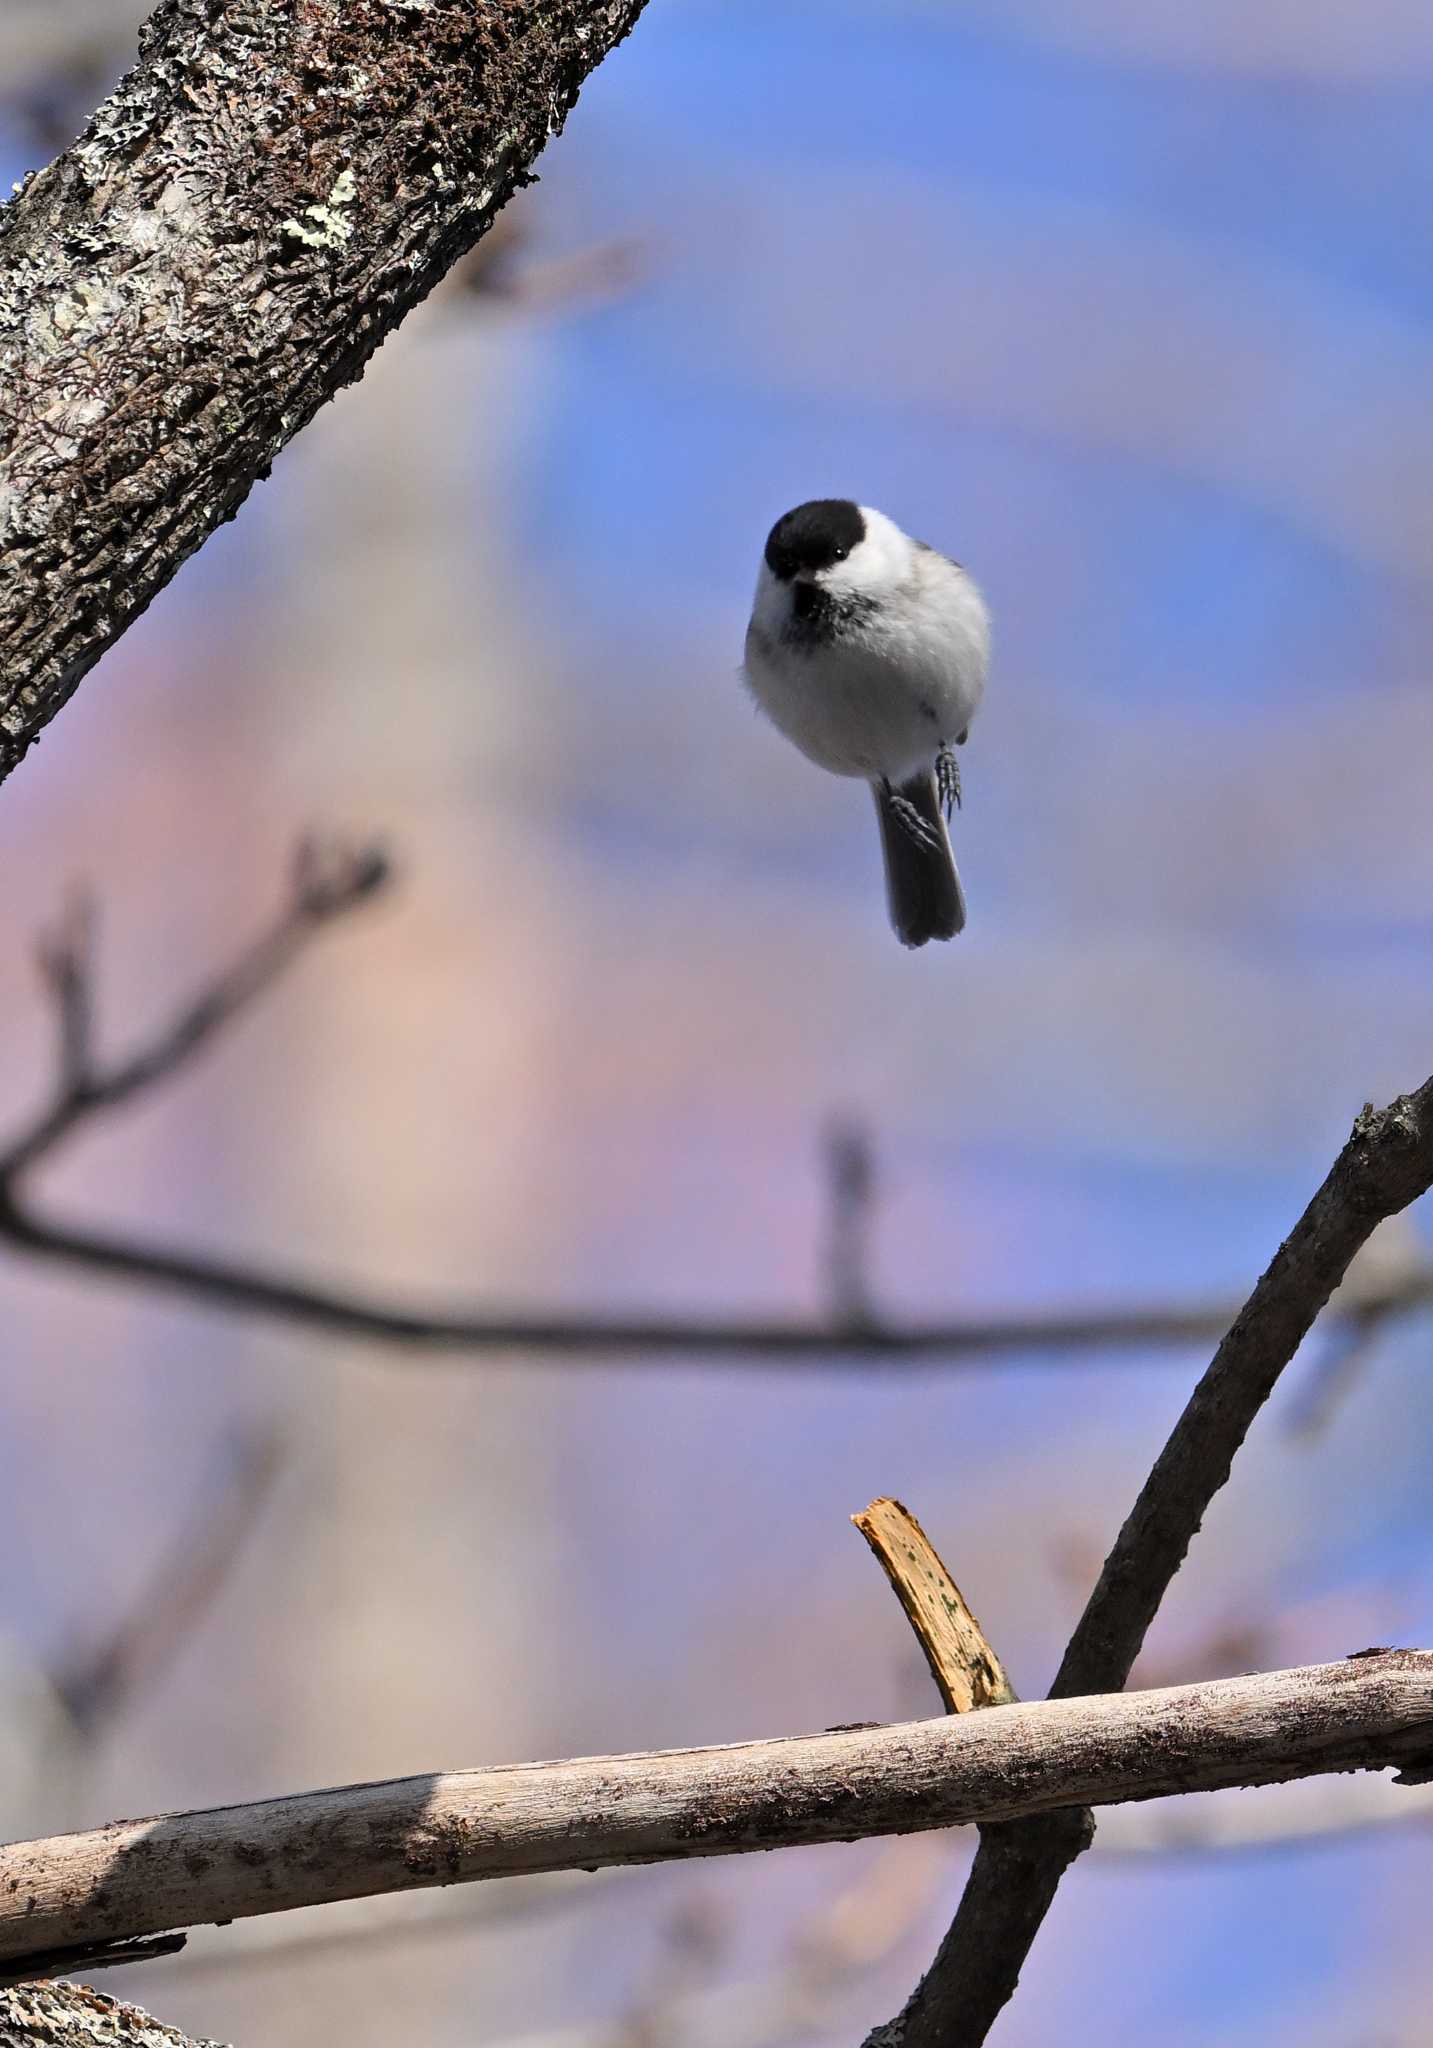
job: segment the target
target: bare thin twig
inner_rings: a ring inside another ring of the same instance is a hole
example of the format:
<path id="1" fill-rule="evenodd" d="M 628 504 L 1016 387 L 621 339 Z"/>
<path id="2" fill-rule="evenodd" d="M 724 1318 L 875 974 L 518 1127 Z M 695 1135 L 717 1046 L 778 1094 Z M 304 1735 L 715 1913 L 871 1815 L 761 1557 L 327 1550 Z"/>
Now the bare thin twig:
<path id="1" fill-rule="evenodd" d="M 109 1941 L 99 1940 L 27 1954 L 19 1964 L 0 1963 L 0 1988 L 102 1971 L 160 1960 L 181 1952 L 187 1944 L 187 1933 L 179 1932 L 140 1938 Z"/>
<path id="2" fill-rule="evenodd" d="M 189 1943 L 177 1967 L 183 1983 L 250 1970 L 268 1971 L 294 1966 L 305 1968 L 319 1959 L 367 1957 L 380 1947 L 385 1953 L 485 1937 L 498 1931 L 591 1907 L 598 1899 L 591 1882 L 575 1875 L 524 1879 L 502 1888 L 479 1906 L 467 1891 L 432 1902 L 432 1910 L 396 1916 L 382 1901 L 364 1901 L 355 1911 L 342 1909 L 286 1927 L 260 1921 L 214 1931 L 215 1939 Z"/>
<path id="3" fill-rule="evenodd" d="M 40 970 L 50 990 L 55 1009 L 57 1029 L 57 1097 L 73 1097 L 85 1087 L 91 1066 L 92 1006 L 92 962 L 95 916 L 94 898 L 87 892 L 76 892 L 57 928 L 41 941 L 37 950 Z"/>
<path id="4" fill-rule="evenodd" d="M 188 1002 L 152 1040 L 108 1067 L 97 1065 L 91 1042 L 93 1002 L 92 914 L 87 910 L 70 918 L 64 931 L 41 948 L 44 970 L 56 1002 L 60 1048 L 57 1085 L 50 1103 L 0 1150 L 0 1203 L 15 1203 L 17 1186 L 31 1169 L 83 1123 L 124 1104 L 179 1071 L 276 980 L 317 931 L 377 893 L 390 877 L 386 856 L 375 846 L 351 849 L 303 840 L 295 856 L 289 894 L 277 918 L 240 956 Z"/>
<path id="5" fill-rule="evenodd" d="M 168 1815 L 0 1848 L 0 1959 L 18 1969 L 36 1951 L 106 1942 L 352 1897 L 545 1871 L 641 1864 L 1005 1820 L 1067 1808 L 1364 1768 L 1402 1767 L 1410 1782 L 1423 1782 L 1433 1750 L 1433 1651 L 1379 1651 L 1333 1664 L 1151 1692 L 1013 1705 L 925 1721 L 728 1746 L 485 1769 L 326 1790 L 234 1807 Z"/>
<path id="6" fill-rule="evenodd" d="M 222 1464 L 205 1482 L 201 1499 L 135 1601 L 103 1640 L 75 1647 L 57 1659 L 50 1677 L 78 1733 L 89 1735 L 114 1718 L 142 1685 L 153 1684 L 203 1617 L 239 1557 L 266 1504 L 279 1465 L 280 1441 L 275 1431 L 233 1434 L 223 1447 Z"/>
<path id="7" fill-rule="evenodd" d="M 283 1273 L 69 1224 L 41 1212 L 29 1190 L 36 1172 L 62 1143 L 160 1086 L 206 1049 L 297 960 L 313 937 L 372 897 L 388 879 L 387 861 L 376 847 L 322 850 L 310 843 L 299 850 L 289 894 L 271 924 L 149 1040 L 106 1068 L 92 1049 L 95 997 L 91 918 L 73 912 L 61 933 L 42 948 L 42 965 L 56 1010 L 58 1077 L 51 1099 L 0 1148 L 0 1242 L 23 1254 L 172 1294 L 218 1310 L 282 1319 L 324 1334 L 434 1351 L 533 1352 L 561 1357 L 660 1362 L 679 1355 L 768 1368 L 780 1364 L 870 1370 L 981 1367 L 1012 1357 L 1067 1362 L 1088 1351 L 1128 1358 L 1216 1339 L 1230 1326 L 1239 1306 L 1218 1300 L 1181 1306 L 1077 1309 L 899 1324 L 874 1317 L 864 1275 L 873 1171 L 865 1139 L 833 1150 L 833 1271 L 838 1261 L 843 1275 L 830 1320 L 634 1315 L 609 1317 L 544 1315 L 490 1304 L 468 1308 L 409 1307 L 323 1287 Z M 1433 1303 L 1433 1266 L 1425 1262 L 1376 1280 L 1347 1310 L 1353 1320 L 1410 1312 Z"/>
<path id="8" fill-rule="evenodd" d="M 1051 1694 L 1054 1700 L 1108 1692 L 1124 1685 L 1158 1607 L 1252 1423 L 1319 1313 L 1378 1224 L 1422 1195 L 1433 1181 L 1433 1084 L 1378 1111 L 1367 1105 L 1331 1171 L 1230 1328 L 1161 1452 L 1108 1557 L 1062 1660 Z M 960 1906 L 935 1962 L 898 2020 L 869 2038 L 867 2048 L 971 2048 L 982 2041 L 1018 1982 L 1019 1971 L 1064 1871 L 1091 1840 L 1089 1816 L 1073 1811 L 1045 1816 L 1029 1825 L 985 1830 Z"/>
<path id="9" fill-rule="evenodd" d="M 868 1131 L 853 1119 L 834 1119 L 825 1136 L 828 1190 L 827 1296 L 833 1321 L 843 1327 L 860 1330 L 877 1323 L 870 1283 L 870 1234 L 876 1191 L 876 1167 Z"/>
<path id="10" fill-rule="evenodd" d="M 929 1837 L 922 1843 L 888 1844 L 870 1869 L 798 1925 L 783 1966 L 757 1979 L 700 1984 L 647 2003 L 632 2023 L 607 2020 L 577 2023 L 505 2040 L 501 2048 L 640 2048 L 770 2048 L 829 2033 L 849 2012 L 854 1987 L 908 1935 L 927 1909 L 948 1861 L 939 1842 Z"/>

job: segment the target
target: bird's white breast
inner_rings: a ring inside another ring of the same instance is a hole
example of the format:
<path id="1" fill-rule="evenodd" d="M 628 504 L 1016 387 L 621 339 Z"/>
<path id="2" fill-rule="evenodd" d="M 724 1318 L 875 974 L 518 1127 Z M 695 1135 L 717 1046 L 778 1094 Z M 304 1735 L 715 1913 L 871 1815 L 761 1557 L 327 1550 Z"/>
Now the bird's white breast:
<path id="1" fill-rule="evenodd" d="M 939 748 L 962 736 L 982 697 L 989 649 L 989 617 L 977 586 L 960 568 L 931 550 L 916 551 L 907 580 L 873 600 L 861 603 L 859 592 L 829 638 L 803 632 L 793 615 L 792 588 L 762 570 L 747 636 L 745 674 L 754 697 L 772 721 L 811 761 L 835 774 L 900 783 L 932 764 Z"/>

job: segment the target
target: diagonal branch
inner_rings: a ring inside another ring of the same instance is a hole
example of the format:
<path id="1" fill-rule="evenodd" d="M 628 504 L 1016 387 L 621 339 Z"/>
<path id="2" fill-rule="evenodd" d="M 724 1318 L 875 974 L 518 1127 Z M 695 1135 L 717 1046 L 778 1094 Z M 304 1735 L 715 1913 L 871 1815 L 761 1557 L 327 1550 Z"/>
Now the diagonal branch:
<path id="1" fill-rule="evenodd" d="M 306 0 L 301 8 L 244 0 L 217 7 L 162 0 L 141 33 L 139 60 L 72 147 L 24 184 L 0 214 L 0 677 L 0 777 L 7 775 L 99 658 L 267 473 L 280 451 L 489 227 L 569 111 L 587 74 L 634 25 L 644 0 Z"/>
<path id="2" fill-rule="evenodd" d="M 1396 1764 L 1419 1783 L 1433 1754 L 1433 1652 L 1375 1651 L 1339 1663 L 1149 1692 L 1003 1706 L 927 1721 L 717 1747 L 483 1769 L 326 1790 L 228 1808 L 169 1815 L 0 1848 L 0 1972 L 22 1976 L 36 1951 L 129 1940 L 184 1927 L 355 1897 L 536 1872 L 620 1866 L 763 1850 L 1039 1815 L 1077 1802 L 1097 1804 Z"/>
<path id="3" fill-rule="evenodd" d="M 56 1660 L 50 1678 L 77 1735 L 92 1738 L 113 1721 L 139 1690 L 156 1682 L 208 1612 L 240 1558 L 263 1513 L 280 1466 L 281 1442 L 275 1429 L 238 1431 L 227 1441 L 199 1501 L 162 1556 L 138 1597 L 100 1640 L 77 1645 Z"/>
<path id="4" fill-rule="evenodd" d="M 1433 1080 L 1378 1112 L 1367 1105 L 1329 1174 L 1236 1318 L 1187 1404 L 1115 1542 L 1062 1660 L 1050 1697 L 1066 1699 L 1122 1687 L 1162 1600 L 1256 1416 L 1354 1257 L 1381 1221 L 1407 1207 L 1433 1184 L 1433 1085 Z M 1065 1869 L 1092 1839 L 1088 1816 L 1072 1810 L 1013 1827 L 985 1830 L 956 1918 L 931 1969 L 898 2019 L 871 2037 L 866 2048 L 967 2048 L 983 2042 L 1008 1997 Z"/>

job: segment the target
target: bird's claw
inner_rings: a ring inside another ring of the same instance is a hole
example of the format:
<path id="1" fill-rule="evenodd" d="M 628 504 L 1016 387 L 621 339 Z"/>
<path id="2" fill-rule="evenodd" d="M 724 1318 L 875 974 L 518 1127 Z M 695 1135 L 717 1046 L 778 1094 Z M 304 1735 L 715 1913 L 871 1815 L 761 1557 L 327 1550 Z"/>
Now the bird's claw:
<path id="1" fill-rule="evenodd" d="M 961 778 L 958 761 L 949 744 L 943 742 L 938 752 L 935 767 L 939 800 L 945 816 L 948 820 L 954 810 L 961 808 L 962 798 Z"/>

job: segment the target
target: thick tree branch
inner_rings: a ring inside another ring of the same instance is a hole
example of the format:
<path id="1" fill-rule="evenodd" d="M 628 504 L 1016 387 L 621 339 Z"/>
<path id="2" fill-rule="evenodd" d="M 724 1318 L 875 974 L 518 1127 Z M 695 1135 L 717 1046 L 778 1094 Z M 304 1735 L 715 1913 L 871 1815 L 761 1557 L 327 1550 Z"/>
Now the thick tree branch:
<path id="1" fill-rule="evenodd" d="M 0 2048 L 222 2048 L 220 2043 L 196 2041 L 158 2022 L 136 2007 L 114 2000 L 81 1985 L 28 1983 L 0 1990 Z"/>
<path id="2" fill-rule="evenodd" d="M 1258 1412 L 1359 1250 L 1382 1221 L 1406 1207 L 1433 1185 L 1433 1085 L 1433 1080 L 1380 1111 L 1367 1105 L 1329 1174 L 1227 1333 L 1183 1412 L 1118 1536 L 1063 1658 L 1051 1695 L 1053 1700 L 1109 1691 L 1124 1684 L 1157 1610 Z M 927 1975 L 898 2019 L 871 2036 L 865 2048 L 972 2048 L 983 2041 L 1018 1982 L 1019 1972 L 1065 1869 L 1093 1838 L 1088 1814 L 1072 1811 L 984 1832 L 955 1921 Z"/>
<path id="3" fill-rule="evenodd" d="M 584 77 L 634 24 L 644 0 L 313 0 L 296 7 L 256 0 L 162 0 L 141 34 L 139 61 L 70 149 L 26 183 L 0 216 L 0 760 L 4 777 L 102 654 L 268 471 L 276 455 L 488 227 L 572 106 Z"/>
<path id="4" fill-rule="evenodd" d="M 158 1932 L 351 1897 L 544 1871 L 638 1864 L 795 1846 L 1047 1813 L 1075 1802 L 1096 1804 L 1395 1764 L 1419 1780 L 1433 1751 L 1433 1652 L 1379 1651 L 1339 1663 L 1150 1692 L 997 1707 L 931 1721 L 709 1748 L 475 1770 L 322 1791 L 228 1808 L 176 1814 L 0 1848 L 0 1960 L 13 1977 L 35 1951 L 134 1939 Z"/>

